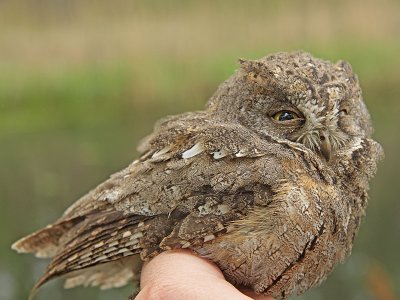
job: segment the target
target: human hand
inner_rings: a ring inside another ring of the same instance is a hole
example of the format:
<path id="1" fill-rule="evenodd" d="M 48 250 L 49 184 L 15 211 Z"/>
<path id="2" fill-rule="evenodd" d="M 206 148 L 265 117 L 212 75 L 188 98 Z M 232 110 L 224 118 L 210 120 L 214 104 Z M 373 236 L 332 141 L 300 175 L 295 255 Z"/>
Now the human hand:
<path id="1" fill-rule="evenodd" d="M 215 264 L 211 262 L 194 255 L 188 250 L 165 251 L 143 266 L 141 277 L 141 291 L 134 300 L 157 300 L 161 299 L 170 300 L 212 300 L 216 299 L 223 300 L 248 300 L 252 299 L 259 300 L 275 300 L 267 296 L 258 295 L 251 291 L 240 291 L 231 284 L 226 281 L 222 273 Z"/>

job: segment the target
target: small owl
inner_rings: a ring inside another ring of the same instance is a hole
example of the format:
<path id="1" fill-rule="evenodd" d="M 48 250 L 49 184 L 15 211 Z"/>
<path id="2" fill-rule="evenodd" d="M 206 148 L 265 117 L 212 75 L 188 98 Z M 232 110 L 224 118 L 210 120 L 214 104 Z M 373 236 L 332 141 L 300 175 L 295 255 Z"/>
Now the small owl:
<path id="1" fill-rule="evenodd" d="M 19 252 L 32 252 L 38 257 L 48 257 L 52 259 L 44 275 L 38 282 L 35 289 L 54 277 L 64 276 L 66 288 L 82 285 L 99 286 L 105 288 L 118 287 L 137 279 L 143 262 L 166 250 L 188 248 L 198 255 L 216 263 L 230 282 L 237 286 L 246 286 L 258 293 L 281 299 L 300 294 L 324 280 L 338 262 L 342 261 L 349 255 L 367 204 L 369 181 L 376 171 L 376 163 L 384 156 L 381 146 L 371 138 L 372 128 L 369 114 L 363 101 L 358 81 L 349 64 L 343 61 L 333 64 L 302 52 L 273 54 L 257 60 L 240 60 L 240 68 L 217 89 L 204 110 L 165 118 L 157 123 L 153 132 L 139 147 L 140 157 L 123 170 L 113 175 L 69 207 L 60 218 L 52 224 L 16 242 L 12 247 Z"/>

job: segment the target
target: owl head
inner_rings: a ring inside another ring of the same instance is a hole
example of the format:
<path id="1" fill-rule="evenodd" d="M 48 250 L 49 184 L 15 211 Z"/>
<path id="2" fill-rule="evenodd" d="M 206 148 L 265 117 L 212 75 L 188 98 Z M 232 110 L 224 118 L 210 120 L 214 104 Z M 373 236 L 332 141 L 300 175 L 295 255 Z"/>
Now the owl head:
<path id="1" fill-rule="evenodd" d="M 347 62 L 340 61 L 335 64 L 328 61 L 315 58 L 303 51 L 293 53 L 280 53 L 268 56 L 258 60 L 239 60 L 241 66 L 234 75 L 221 85 L 208 104 L 208 108 L 211 113 L 228 121 L 238 122 L 261 135 L 266 135 L 302 144 L 319 155 L 328 162 L 332 159 L 336 152 L 356 137 L 367 138 L 373 133 L 369 114 L 363 101 L 360 87 L 356 76 Z"/>

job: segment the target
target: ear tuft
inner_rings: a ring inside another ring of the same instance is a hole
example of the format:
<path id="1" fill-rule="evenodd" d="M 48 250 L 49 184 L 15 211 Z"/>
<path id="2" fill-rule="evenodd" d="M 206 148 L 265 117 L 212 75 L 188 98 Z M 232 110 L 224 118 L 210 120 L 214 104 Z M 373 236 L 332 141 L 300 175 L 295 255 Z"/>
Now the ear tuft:
<path id="1" fill-rule="evenodd" d="M 245 70 L 246 72 L 259 73 L 262 69 L 263 64 L 262 63 L 257 61 L 252 60 L 240 59 L 242 58 L 238 59 L 238 63 L 240 64 L 241 69 Z"/>

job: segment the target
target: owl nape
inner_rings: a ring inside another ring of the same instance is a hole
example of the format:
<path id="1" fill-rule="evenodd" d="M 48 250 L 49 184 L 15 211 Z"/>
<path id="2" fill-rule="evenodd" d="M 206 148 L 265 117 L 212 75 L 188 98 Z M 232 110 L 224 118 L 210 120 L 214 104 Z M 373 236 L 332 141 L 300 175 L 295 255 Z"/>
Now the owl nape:
<path id="1" fill-rule="evenodd" d="M 51 261 L 35 288 L 60 275 L 64 278 L 66 287 L 84 286 L 117 287 L 137 280 L 143 262 L 164 251 L 185 248 L 217 264 L 227 280 L 236 286 L 246 286 L 258 293 L 281 299 L 300 294 L 323 281 L 336 265 L 349 255 L 367 205 L 369 181 L 375 173 L 377 163 L 383 156 L 382 147 L 370 137 L 373 131 L 369 114 L 363 100 L 357 77 L 348 63 L 341 61 L 335 63 L 315 58 L 303 52 L 273 54 L 257 60 L 240 60 L 240 68 L 216 90 L 204 110 L 167 117 L 157 123 L 152 134 L 139 146 L 140 156 L 126 168 L 115 174 L 72 204 L 57 221 L 21 239 L 12 246 L 17 252 L 32 253 L 41 258 L 50 257 Z"/>

